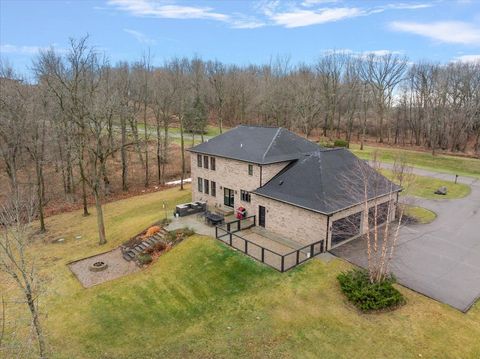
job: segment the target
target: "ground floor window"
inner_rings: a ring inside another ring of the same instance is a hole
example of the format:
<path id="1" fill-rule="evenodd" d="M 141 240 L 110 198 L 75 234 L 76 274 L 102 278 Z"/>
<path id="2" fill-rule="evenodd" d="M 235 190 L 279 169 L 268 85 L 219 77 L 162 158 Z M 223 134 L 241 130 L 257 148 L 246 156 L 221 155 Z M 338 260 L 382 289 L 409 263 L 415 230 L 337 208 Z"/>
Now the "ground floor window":
<path id="1" fill-rule="evenodd" d="M 234 192 L 233 190 L 228 188 L 224 188 L 224 205 L 230 207 L 234 207 Z"/>
<path id="2" fill-rule="evenodd" d="M 247 202 L 251 203 L 251 196 L 250 192 L 243 190 L 241 190 L 241 200 Z"/>
<path id="3" fill-rule="evenodd" d="M 209 180 L 205 179 L 204 180 L 204 190 L 205 194 L 209 194 L 209 189 L 210 187 Z"/>
<path id="4" fill-rule="evenodd" d="M 211 196 L 216 197 L 216 183 L 215 181 L 211 181 Z"/>
<path id="5" fill-rule="evenodd" d="M 203 192 L 203 179 L 198 177 L 197 179 L 198 183 L 198 190 L 199 192 Z"/>

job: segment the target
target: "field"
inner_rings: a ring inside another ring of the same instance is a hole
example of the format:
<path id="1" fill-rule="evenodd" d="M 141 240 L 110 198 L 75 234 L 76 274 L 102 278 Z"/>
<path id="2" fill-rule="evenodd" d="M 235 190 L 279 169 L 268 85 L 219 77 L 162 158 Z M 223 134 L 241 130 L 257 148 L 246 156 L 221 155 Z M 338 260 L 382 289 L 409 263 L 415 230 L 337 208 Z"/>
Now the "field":
<path id="1" fill-rule="evenodd" d="M 378 159 L 382 162 L 393 163 L 396 157 L 400 154 L 405 157 L 410 164 L 416 167 L 434 171 L 455 174 L 462 176 L 469 176 L 477 178 L 480 178 L 480 160 L 476 159 L 456 156 L 444 155 L 438 155 L 434 156 L 429 152 L 412 151 L 401 149 L 385 147 L 381 147 L 365 146 L 361 152 L 359 145 L 353 144 L 350 149 L 354 154 L 363 159 L 371 159 L 375 150 L 379 155 Z"/>
<path id="2" fill-rule="evenodd" d="M 416 206 L 407 206 L 404 213 L 407 216 L 413 218 L 420 224 L 426 224 L 431 222 L 436 219 L 436 214 L 432 211 L 425 208 L 420 207 Z"/>
<path id="3" fill-rule="evenodd" d="M 109 203 L 105 208 L 108 244 L 98 247 L 93 216 L 84 219 L 78 211 L 47 218 L 48 237 L 33 246 L 32 251 L 40 266 L 45 290 L 40 302 L 48 341 L 53 358 L 218 358 L 315 358 L 410 358 L 414 357 L 457 358 L 478 358 L 480 354 L 480 306 L 477 302 L 467 315 L 399 286 L 408 303 L 395 312 L 364 315 L 347 303 L 339 288 L 336 276 L 352 266 L 336 258 L 328 263 L 315 259 L 285 274 L 281 274 L 238 253 L 211 238 L 198 236 L 191 237 L 163 256 L 151 267 L 141 272 L 88 289 L 83 289 L 65 265 L 69 261 L 105 251 L 116 246 L 163 216 L 162 204 L 164 200 L 170 209 L 176 204 L 190 199 L 190 192 L 172 189 Z M 29 318 L 21 307 L 11 304 L 7 308 L 8 318 Z M 10 296 L 14 296 L 13 286 L 0 277 L 0 288 Z M 64 244 L 54 244 L 49 241 L 61 236 L 67 239 Z M 1 352 L 6 357 L 15 357 L 15 353 Z M 73 239 L 80 233 L 82 240 Z"/>

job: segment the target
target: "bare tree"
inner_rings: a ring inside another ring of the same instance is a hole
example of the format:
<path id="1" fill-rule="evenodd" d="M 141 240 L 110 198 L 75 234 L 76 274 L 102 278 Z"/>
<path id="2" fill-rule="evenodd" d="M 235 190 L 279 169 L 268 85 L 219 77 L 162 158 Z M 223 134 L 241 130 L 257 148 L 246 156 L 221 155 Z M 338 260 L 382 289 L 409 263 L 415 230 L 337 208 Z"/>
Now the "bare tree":
<path id="1" fill-rule="evenodd" d="M 39 358 L 47 358 L 46 342 L 41 323 L 40 312 L 38 305 L 39 298 L 41 294 L 41 287 L 38 272 L 34 261 L 28 252 L 28 248 L 33 238 L 31 227 L 31 221 L 35 212 L 34 196 L 26 196 L 11 194 L 9 203 L 5 204 L 0 207 L 0 221 L 2 224 L 2 233 L 0 236 L 0 271 L 9 276 L 21 291 L 24 299 L 27 305 L 32 319 L 31 324 L 35 333 L 38 345 Z"/>

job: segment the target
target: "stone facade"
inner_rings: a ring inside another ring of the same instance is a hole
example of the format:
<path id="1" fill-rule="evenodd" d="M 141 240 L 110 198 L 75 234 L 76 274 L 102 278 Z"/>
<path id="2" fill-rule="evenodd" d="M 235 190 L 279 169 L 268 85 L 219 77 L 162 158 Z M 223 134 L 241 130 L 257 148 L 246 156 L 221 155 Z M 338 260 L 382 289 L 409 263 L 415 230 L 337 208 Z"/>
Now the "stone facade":
<path id="1" fill-rule="evenodd" d="M 194 201 L 205 201 L 211 207 L 215 207 L 224 210 L 228 210 L 235 209 L 241 206 L 246 208 L 248 216 L 256 214 L 256 209 L 252 202 L 242 201 L 241 196 L 241 190 L 250 192 L 265 184 L 267 182 L 289 163 L 284 162 L 267 165 L 252 164 L 247 162 L 205 155 L 201 155 L 202 159 L 202 167 L 198 166 L 198 153 L 191 153 L 192 197 Z M 210 189 L 207 195 L 204 189 L 201 193 L 198 188 L 198 178 L 209 181 L 209 185 L 211 188 L 211 182 L 215 181 L 216 193 L 213 197 Z M 234 204 L 233 208 L 224 205 L 224 191 L 225 187 L 234 191 Z M 212 170 L 211 162 L 211 158 L 215 158 L 215 170 Z M 209 163 L 208 169 L 204 167 L 205 158 L 207 158 Z M 249 174 L 249 165 L 252 166 L 252 175 Z M 253 193 L 251 196 L 253 202 Z"/>
<path id="2" fill-rule="evenodd" d="M 353 214 L 364 211 L 365 205 L 361 204 L 344 210 L 331 215 L 329 221 L 326 215 L 265 197 L 255 195 L 252 199 L 252 204 L 256 206 L 257 224 L 258 222 L 258 206 L 264 206 L 266 210 L 265 221 L 265 229 L 278 234 L 289 238 L 297 242 L 307 245 L 322 240 L 327 240 L 327 250 L 331 250 L 331 245 L 332 225 L 335 220 L 341 219 Z M 369 208 L 389 201 L 390 200 L 395 204 L 396 196 L 387 195 L 371 201 L 368 204 Z M 362 223 L 360 235 L 366 233 L 368 226 Z M 390 221 L 394 219 L 394 212 L 391 211 Z M 329 227 L 327 239 L 327 222 Z M 357 238 L 353 236 L 351 239 Z"/>

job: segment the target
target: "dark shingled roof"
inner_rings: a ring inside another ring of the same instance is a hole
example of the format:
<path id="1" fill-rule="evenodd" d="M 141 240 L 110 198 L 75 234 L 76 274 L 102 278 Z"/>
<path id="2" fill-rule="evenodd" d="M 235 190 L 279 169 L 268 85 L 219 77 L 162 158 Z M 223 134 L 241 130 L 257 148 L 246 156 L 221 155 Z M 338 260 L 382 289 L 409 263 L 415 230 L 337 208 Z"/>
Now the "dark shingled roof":
<path id="1" fill-rule="evenodd" d="M 189 149 L 189 151 L 194 152 L 240 160 L 260 164 L 266 164 L 298 159 L 304 153 L 318 150 L 319 146 L 283 128 L 263 127 L 241 125 L 221 135 L 215 137 L 206 142 L 200 144 Z"/>
<path id="2" fill-rule="evenodd" d="M 346 149 L 325 149 L 302 155 L 304 156 L 293 162 L 263 186 L 254 191 L 256 194 L 278 200 L 311 210 L 325 214 L 331 214 L 358 204 L 364 202 L 364 178 L 367 178 L 369 199 L 401 190 L 401 187 L 397 186 L 376 171 L 365 162 L 359 159 Z"/>

